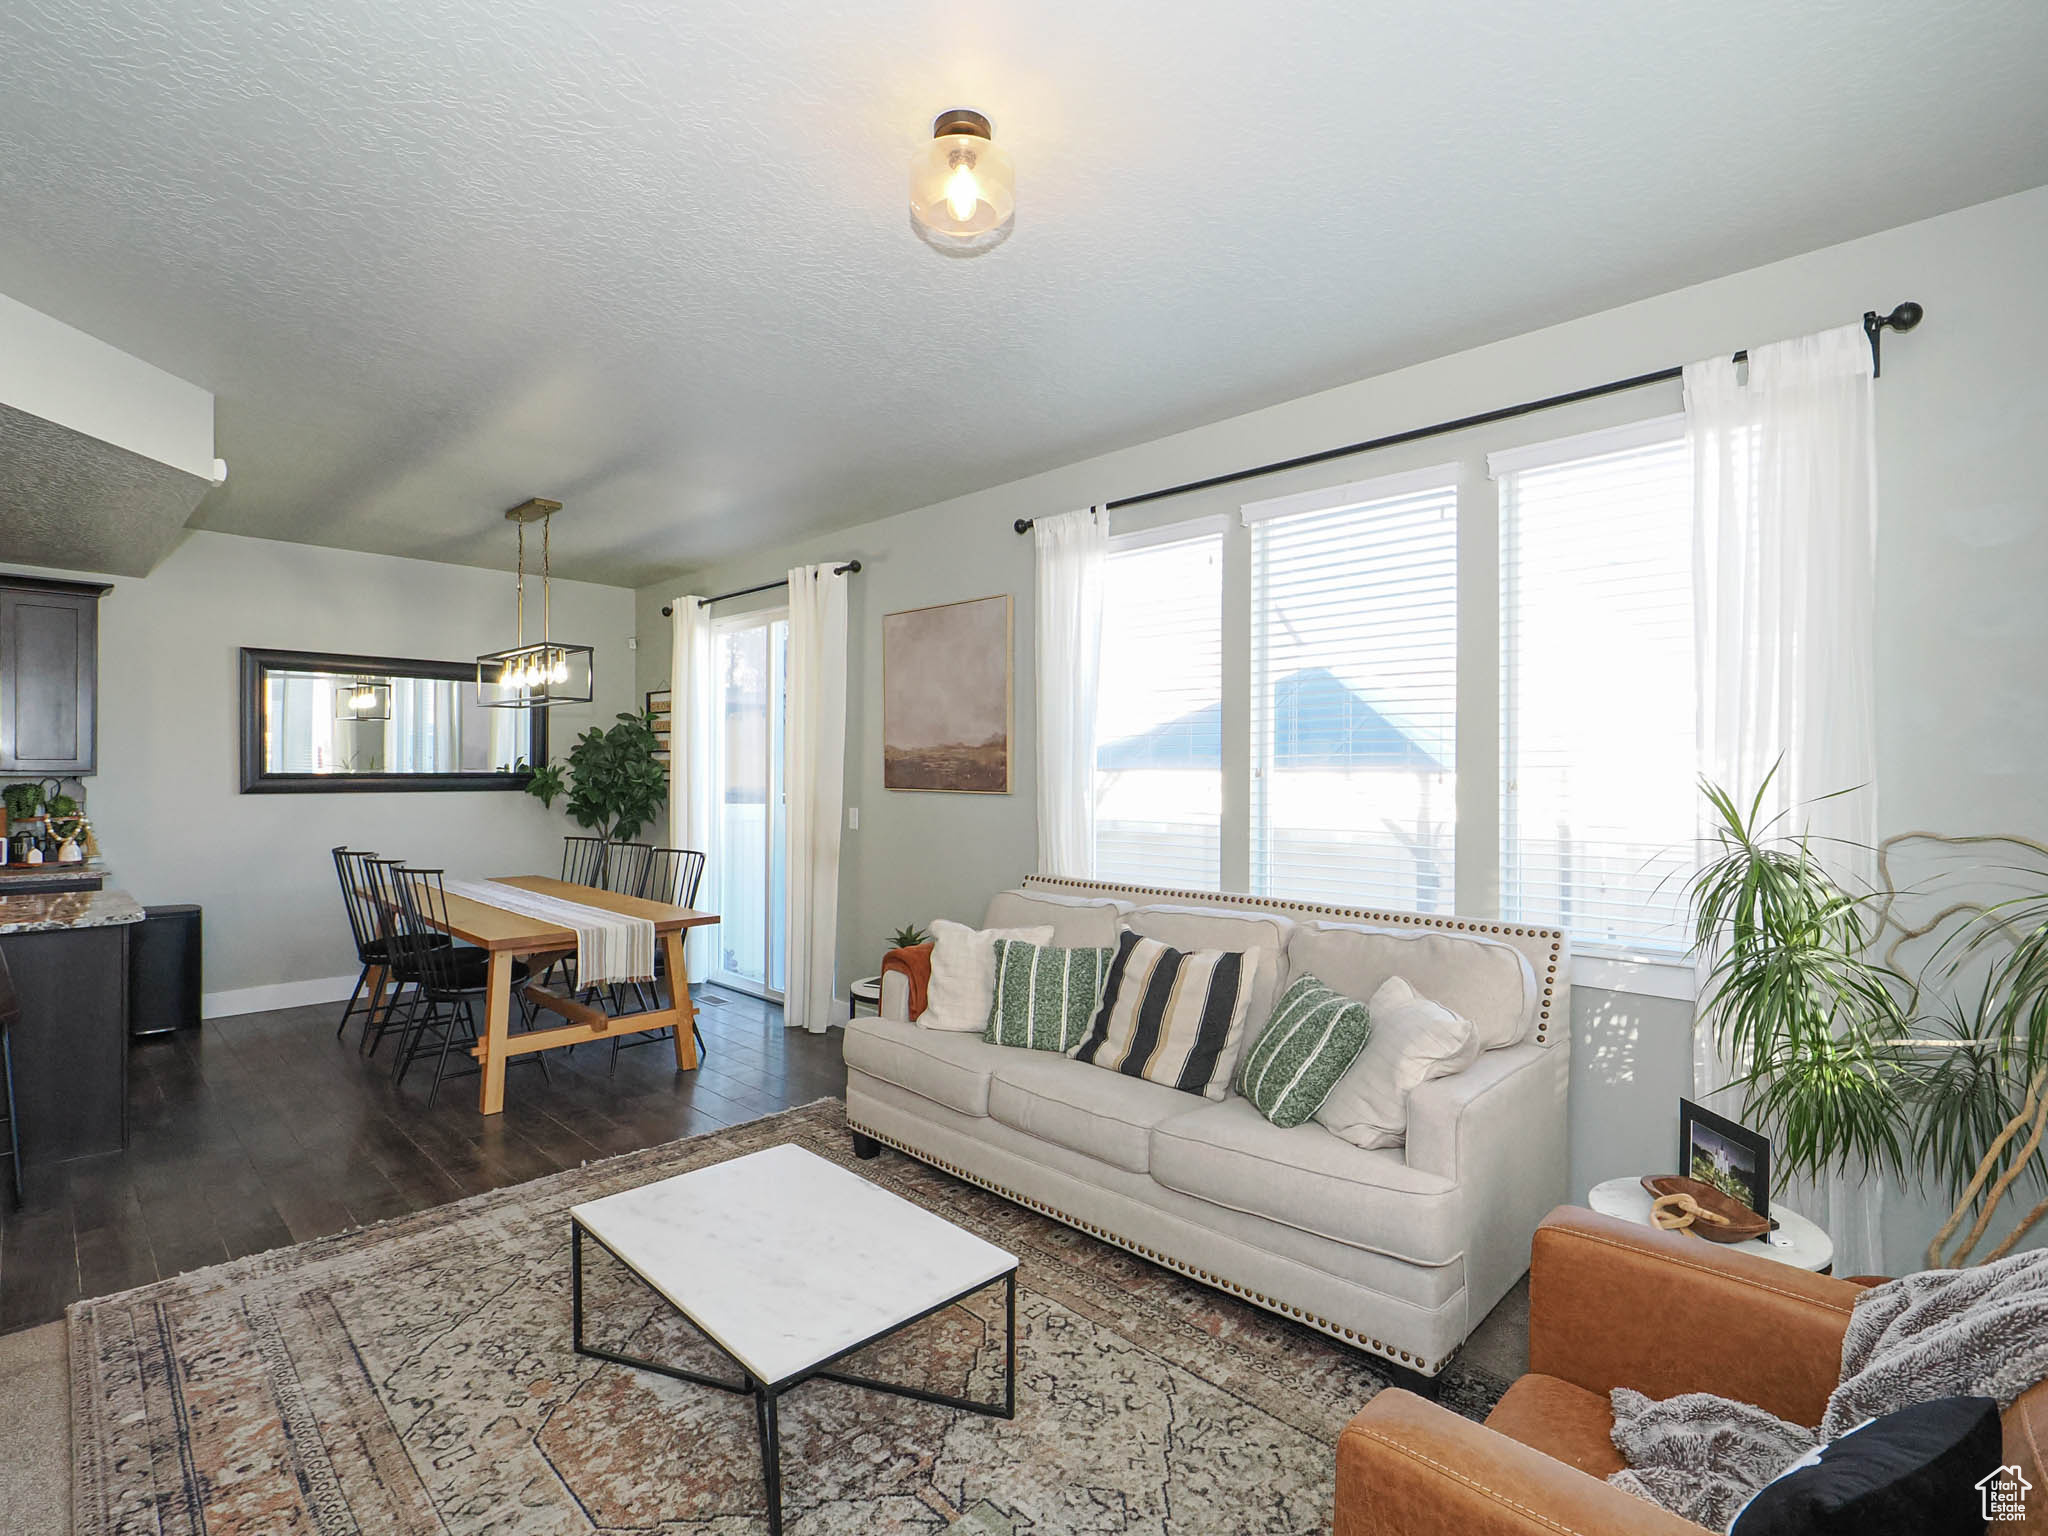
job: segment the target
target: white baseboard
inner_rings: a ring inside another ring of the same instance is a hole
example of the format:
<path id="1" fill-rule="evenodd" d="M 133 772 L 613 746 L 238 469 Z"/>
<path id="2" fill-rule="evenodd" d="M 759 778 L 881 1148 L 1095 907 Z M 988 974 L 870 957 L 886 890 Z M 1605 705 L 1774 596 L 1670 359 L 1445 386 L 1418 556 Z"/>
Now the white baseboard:
<path id="1" fill-rule="evenodd" d="M 205 993 L 202 998 L 202 1019 L 211 1019 L 278 1009 L 341 1002 L 348 998 L 357 981 L 357 972 L 344 975 Z"/>

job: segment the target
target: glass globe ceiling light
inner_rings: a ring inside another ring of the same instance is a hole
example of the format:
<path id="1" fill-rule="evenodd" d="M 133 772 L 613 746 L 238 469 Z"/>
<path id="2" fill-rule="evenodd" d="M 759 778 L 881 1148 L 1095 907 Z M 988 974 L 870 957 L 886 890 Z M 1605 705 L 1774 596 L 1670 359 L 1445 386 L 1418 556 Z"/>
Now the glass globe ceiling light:
<path id="1" fill-rule="evenodd" d="M 592 647 L 551 639 L 551 569 L 550 532 L 552 516 L 562 508 L 560 502 L 534 497 L 504 514 L 518 526 L 517 590 L 517 645 L 477 657 L 476 689 L 479 703 L 492 707 L 545 708 L 554 704 L 590 702 L 594 695 L 594 653 Z M 542 636 L 536 643 L 524 641 L 524 536 L 526 524 L 536 521 L 542 524 Z"/>
<path id="2" fill-rule="evenodd" d="M 926 243 L 948 255 L 972 256 L 990 250 L 1008 238 L 1014 225 L 1014 172 L 1009 156 L 993 142 L 990 121 L 980 113 L 964 108 L 945 111 L 934 120 L 932 141 L 917 152 L 912 161 L 910 203 L 913 229 Z"/>

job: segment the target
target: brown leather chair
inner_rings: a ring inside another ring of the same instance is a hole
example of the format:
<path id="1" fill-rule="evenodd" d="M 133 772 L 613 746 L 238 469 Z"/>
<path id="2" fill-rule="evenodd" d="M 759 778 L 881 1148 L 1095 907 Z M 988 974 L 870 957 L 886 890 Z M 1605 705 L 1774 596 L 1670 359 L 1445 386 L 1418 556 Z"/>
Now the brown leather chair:
<path id="1" fill-rule="evenodd" d="M 1384 1390 L 1346 1427 L 1337 1446 L 1336 1536 L 1700 1536 L 1701 1528 L 1608 1485 L 1603 1479 L 1625 1465 L 1610 1441 L 1609 1389 L 1627 1385 L 1656 1399 L 1701 1390 L 1758 1405 L 1792 1422 L 1817 1425 L 1838 1378 L 1842 1339 L 1860 1284 L 1808 1273 L 1680 1233 L 1671 1233 L 1563 1206 L 1547 1217 L 1533 1238 L 1530 1311 L 1530 1373 L 1513 1383 L 1483 1427 L 1402 1390 Z M 2023 1395 L 2004 1415 L 2005 1462 L 2018 1464 L 2041 1502 L 2025 1523 L 1998 1525 L 1999 1534 L 2048 1529 L 2048 1382 Z"/>

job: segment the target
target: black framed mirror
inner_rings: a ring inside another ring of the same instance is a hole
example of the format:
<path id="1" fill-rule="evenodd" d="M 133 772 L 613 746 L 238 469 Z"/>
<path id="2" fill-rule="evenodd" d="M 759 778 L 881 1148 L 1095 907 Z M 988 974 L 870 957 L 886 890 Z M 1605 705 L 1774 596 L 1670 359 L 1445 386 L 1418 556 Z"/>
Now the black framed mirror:
<path id="1" fill-rule="evenodd" d="M 454 662 L 248 648 L 240 651 L 240 789 L 242 793 L 313 793 L 524 789 L 532 776 L 531 765 L 547 761 L 547 711 L 488 708 L 476 701 L 475 661 Z"/>

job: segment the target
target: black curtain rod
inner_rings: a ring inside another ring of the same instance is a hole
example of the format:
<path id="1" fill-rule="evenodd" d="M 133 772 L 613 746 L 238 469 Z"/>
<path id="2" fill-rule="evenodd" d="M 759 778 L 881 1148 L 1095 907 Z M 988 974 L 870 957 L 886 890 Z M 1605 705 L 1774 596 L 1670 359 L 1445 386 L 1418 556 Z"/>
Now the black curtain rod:
<path id="1" fill-rule="evenodd" d="M 788 577 L 782 579 L 699 599 L 700 607 L 789 586 Z M 862 565 L 858 558 L 834 567 L 834 574 L 841 575 L 860 573 Z M 665 604 L 661 610 L 662 617 L 672 616 L 673 604 Z"/>
<path id="2" fill-rule="evenodd" d="M 1480 426 L 1683 377 L 1683 366 L 1674 366 L 1647 373 L 1313 453 L 1104 502 L 1105 511 L 1117 510 Z M 1923 306 L 1909 300 L 1882 317 L 1875 310 L 1864 313 L 1863 327 L 1872 350 L 1874 379 L 1880 372 L 1880 334 L 1887 328 L 1903 333 L 1916 327 L 1924 317 Z M 1036 520 L 1019 518 L 1013 526 L 1018 535 L 1030 532 Z M 1747 350 L 1732 355 L 1735 362 L 1747 360 Z"/>

